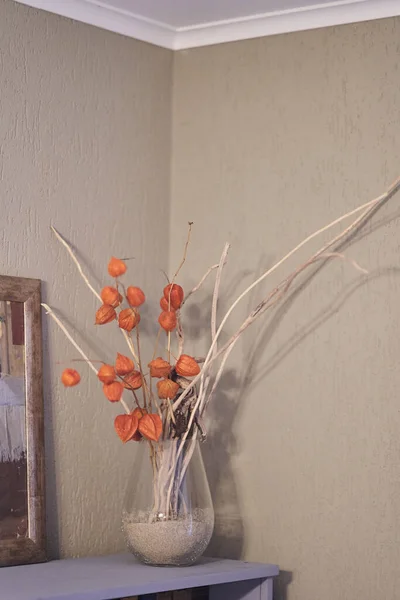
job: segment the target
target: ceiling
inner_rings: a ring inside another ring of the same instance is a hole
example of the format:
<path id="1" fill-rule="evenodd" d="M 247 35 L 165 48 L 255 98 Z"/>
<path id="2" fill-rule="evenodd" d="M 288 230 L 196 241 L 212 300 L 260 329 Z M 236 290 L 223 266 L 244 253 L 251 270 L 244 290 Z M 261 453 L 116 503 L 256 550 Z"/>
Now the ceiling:
<path id="1" fill-rule="evenodd" d="M 302 30 L 395 16 L 400 15 L 400 0 L 220 0 L 15 0 L 18 2 L 65 16 L 144 41 L 175 50 Z"/>
<path id="2" fill-rule="evenodd" d="M 332 4 L 332 0 L 206 0 L 102 0 L 103 4 L 134 13 L 153 20 L 164 23 L 174 28 L 190 27 L 194 25 L 237 19 L 242 19 L 262 14 L 303 8 L 309 6 Z"/>

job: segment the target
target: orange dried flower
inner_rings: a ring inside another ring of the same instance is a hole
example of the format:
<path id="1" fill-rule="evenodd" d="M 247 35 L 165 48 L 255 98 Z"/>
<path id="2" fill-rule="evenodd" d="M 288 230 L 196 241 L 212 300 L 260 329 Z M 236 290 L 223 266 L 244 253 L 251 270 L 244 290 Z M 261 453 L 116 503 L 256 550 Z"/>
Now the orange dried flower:
<path id="1" fill-rule="evenodd" d="M 177 322 L 176 314 L 175 311 L 162 311 L 158 319 L 158 321 L 160 325 L 165 331 L 170 332 L 174 330 L 176 326 Z"/>
<path id="2" fill-rule="evenodd" d="M 101 325 L 109 323 L 115 319 L 116 319 L 116 310 L 110 305 L 104 304 L 96 311 L 95 325 Z"/>
<path id="3" fill-rule="evenodd" d="M 175 368 L 176 372 L 180 375 L 186 377 L 190 377 L 198 375 L 200 372 L 200 367 L 194 358 L 186 354 L 182 354 L 176 363 Z"/>
<path id="4" fill-rule="evenodd" d="M 99 380 L 104 383 L 112 383 L 116 378 L 116 373 L 114 367 L 111 365 L 106 364 L 101 366 L 99 370 L 97 375 Z"/>
<path id="5" fill-rule="evenodd" d="M 147 414 L 147 410 L 143 408 L 137 408 L 139 407 L 135 408 L 132 414 L 137 416 L 139 422 L 143 416 Z M 132 438 L 132 440 L 137 441 L 141 441 L 142 437 L 141 433 L 137 430 Z"/>
<path id="6" fill-rule="evenodd" d="M 137 325 L 140 319 L 138 314 L 132 308 L 128 308 L 123 310 L 119 314 L 118 319 L 119 327 L 129 332 Z"/>
<path id="7" fill-rule="evenodd" d="M 182 304 L 184 297 L 184 292 L 182 287 L 176 284 L 170 284 L 165 287 L 163 291 L 165 299 L 170 303 L 171 307 L 176 310 L 180 308 Z"/>
<path id="8" fill-rule="evenodd" d="M 109 286 L 105 286 L 101 291 L 100 295 L 102 300 L 104 304 L 109 305 L 115 308 L 121 303 L 123 299 L 121 295 L 116 288 Z"/>
<path id="9" fill-rule="evenodd" d="M 175 311 L 174 306 L 173 308 L 172 303 L 170 307 L 169 308 L 169 303 L 167 299 L 163 296 L 160 300 L 160 306 L 163 311 L 167 311 L 172 310 L 170 311 Z"/>
<path id="10" fill-rule="evenodd" d="M 174 399 L 179 389 L 179 384 L 175 382 L 170 379 L 163 379 L 157 383 L 157 387 L 158 395 L 160 399 Z"/>
<path id="11" fill-rule="evenodd" d="M 136 370 L 126 376 L 123 380 L 123 384 L 126 389 L 134 390 L 139 389 L 142 385 L 142 376 L 140 372 Z"/>
<path id="12" fill-rule="evenodd" d="M 137 416 L 138 420 L 140 420 L 144 415 L 148 414 L 148 411 L 146 410 L 147 409 L 136 407 L 132 413 L 133 415 Z"/>
<path id="13" fill-rule="evenodd" d="M 116 417 L 114 421 L 114 427 L 117 434 L 124 443 L 134 438 L 137 431 L 138 427 L 139 420 L 137 416 L 133 414 L 123 414 Z"/>
<path id="14" fill-rule="evenodd" d="M 160 357 L 156 357 L 158 358 L 152 360 L 148 365 L 150 369 L 150 376 L 158 378 L 166 377 L 170 374 L 171 368 L 170 363 Z"/>
<path id="15" fill-rule="evenodd" d="M 72 387 L 78 384 L 80 384 L 79 383 L 81 379 L 80 375 L 77 371 L 73 369 L 68 368 L 63 371 L 61 376 L 61 380 L 65 387 Z"/>
<path id="16" fill-rule="evenodd" d="M 124 386 L 119 381 L 115 381 L 111 383 L 105 383 L 103 386 L 103 391 L 105 395 L 110 402 L 117 402 L 121 399 L 123 392 Z"/>
<path id="17" fill-rule="evenodd" d="M 162 431 L 162 423 L 161 419 L 158 414 L 145 414 L 139 421 L 138 431 L 146 438 L 153 441 L 158 441 L 161 435 Z"/>
<path id="18" fill-rule="evenodd" d="M 127 288 L 126 295 L 129 304 L 134 307 L 138 307 L 144 303 L 145 301 L 145 295 L 143 291 L 138 287 L 130 286 Z"/>
<path id="19" fill-rule="evenodd" d="M 120 259 L 113 257 L 112 257 L 109 262 L 108 267 L 108 272 L 110 276 L 116 278 L 122 275 L 126 272 L 127 268 L 125 262 Z"/>
<path id="20" fill-rule="evenodd" d="M 134 370 L 134 363 L 130 358 L 119 353 L 117 353 L 117 356 L 115 364 L 115 370 L 118 376 L 124 376 L 128 374 Z"/>

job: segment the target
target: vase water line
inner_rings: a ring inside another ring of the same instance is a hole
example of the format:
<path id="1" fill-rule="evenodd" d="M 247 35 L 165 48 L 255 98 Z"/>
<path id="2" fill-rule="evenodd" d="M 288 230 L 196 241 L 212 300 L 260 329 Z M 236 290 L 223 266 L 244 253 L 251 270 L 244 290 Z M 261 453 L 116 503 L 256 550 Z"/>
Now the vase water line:
<path id="1" fill-rule="evenodd" d="M 214 513 L 210 491 L 198 440 L 193 438 L 183 441 L 179 439 L 165 440 L 156 443 L 143 441 L 136 445 L 136 459 L 126 492 L 122 518 L 123 530 L 128 548 L 138 559 L 147 564 L 183 566 L 195 563 L 207 548 L 214 528 Z"/>

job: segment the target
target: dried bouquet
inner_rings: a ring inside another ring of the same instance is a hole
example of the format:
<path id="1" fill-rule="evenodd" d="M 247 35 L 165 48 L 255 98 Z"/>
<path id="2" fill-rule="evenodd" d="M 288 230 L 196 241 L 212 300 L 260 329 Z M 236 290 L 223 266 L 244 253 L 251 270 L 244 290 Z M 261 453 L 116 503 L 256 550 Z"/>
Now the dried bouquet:
<path id="1" fill-rule="evenodd" d="M 87 364 L 94 372 L 108 401 L 119 404 L 124 412 L 115 417 L 114 424 L 116 433 L 123 442 L 139 442 L 148 444 L 154 484 L 154 520 L 161 513 L 165 519 L 173 518 L 177 509 L 179 485 L 185 475 L 197 438 L 205 438 L 204 415 L 214 396 L 229 355 L 245 330 L 270 309 L 282 300 L 298 276 L 317 262 L 337 258 L 347 260 L 359 271 L 366 273 L 355 261 L 349 259 L 337 249 L 350 235 L 363 226 L 367 219 L 399 189 L 400 183 L 398 178 L 384 194 L 346 213 L 307 237 L 264 273 L 239 295 L 221 319 L 216 319 L 222 272 L 228 256 L 229 244 L 225 245 L 219 262 L 208 269 L 197 285 L 186 294 L 178 282 L 182 267 L 185 262 L 191 231 L 191 222 L 181 264 L 163 290 L 160 302 L 159 328 L 153 356 L 145 360 L 141 354 L 140 335 L 141 306 L 148 300 L 140 287 L 126 284 L 127 260 L 112 257 L 108 265 L 108 272 L 113 281 L 98 293 L 90 283 L 70 246 L 53 227 L 54 233 L 70 254 L 84 281 L 99 301 L 95 322 L 97 326 L 118 327 L 124 336 L 129 355 L 117 354 L 114 364 L 102 364 L 99 368 L 86 355 L 70 334 L 60 319 L 47 304 L 42 305 L 60 327 Z M 307 243 L 352 217 L 352 221 L 280 282 L 250 313 L 234 334 L 223 345 L 218 344 L 227 319 L 246 295 Z M 184 308 L 187 303 L 213 272 L 215 276 L 211 309 L 211 342 L 206 356 L 201 358 L 192 355 L 185 346 L 184 325 Z M 75 368 L 62 372 L 61 381 L 69 388 L 79 383 L 81 377 Z M 163 443 L 169 440 L 177 441 L 174 445 Z"/>

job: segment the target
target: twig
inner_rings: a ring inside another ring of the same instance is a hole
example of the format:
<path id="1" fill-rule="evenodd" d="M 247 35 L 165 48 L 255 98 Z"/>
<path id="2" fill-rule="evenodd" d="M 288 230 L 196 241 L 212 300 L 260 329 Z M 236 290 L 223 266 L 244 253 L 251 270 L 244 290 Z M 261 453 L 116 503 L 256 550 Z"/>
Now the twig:
<path id="1" fill-rule="evenodd" d="M 262 275 L 241 294 L 230 307 L 222 320 L 220 325 L 216 333 L 216 336 L 210 347 L 203 366 L 201 373 L 194 378 L 189 386 L 179 397 L 174 403 L 174 411 L 178 407 L 198 381 L 204 374 L 204 370 L 209 367 L 210 360 L 216 360 L 212 356 L 213 349 L 225 323 L 236 306 L 252 289 L 262 281 L 309 241 L 326 231 L 347 218 L 362 211 L 364 211 L 359 218 L 354 221 L 342 232 L 321 248 L 313 257 L 315 257 L 325 252 L 361 223 L 363 219 L 367 217 L 381 204 L 398 191 L 400 184 L 400 178 L 398 178 L 389 188 L 385 193 L 336 219 L 307 237 Z"/>
<path id="2" fill-rule="evenodd" d="M 248 327 L 262 314 L 281 300 L 295 279 L 299 274 L 318 260 L 337 257 L 343 260 L 347 260 L 355 268 L 364 274 L 368 274 L 368 271 L 359 265 L 355 260 L 347 258 L 344 254 L 337 252 L 324 252 L 324 248 L 327 248 L 336 243 L 337 239 L 343 237 L 357 226 L 374 208 L 370 208 L 359 217 L 343 232 L 333 240 L 327 244 L 279 284 L 252 312 L 237 331 L 214 358 L 218 358 L 219 355 L 224 355 L 211 390 L 207 398 L 203 396 L 199 409 L 200 413 L 203 415 L 217 387 L 227 360 L 233 348 L 243 331 Z M 270 300 L 281 291 L 277 298 L 270 304 Z"/>
<path id="3" fill-rule="evenodd" d="M 369 271 L 361 266 L 353 259 L 351 259 L 347 257 L 343 254 L 338 252 L 328 252 L 321 255 L 320 258 L 324 259 L 325 258 L 339 258 L 350 263 L 354 268 L 364 274 L 368 274 L 370 272 Z"/>
<path id="4" fill-rule="evenodd" d="M 186 296 L 187 297 L 183 300 L 182 305 L 187 302 L 187 301 L 191 295 L 198 291 L 212 271 L 218 268 L 220 264 L 216 264 L 212 266 L 211 266 L 203 276 L 199 283 L 195 286 L 192 289 Z"/>
<path id="5" fill-rule="evenodd" d="M 365 209 L 368 209 L 347 228 L 313 256 L 316 256 L 323 252 L 336 243 L 359 224 L 363 219 L 381 203 L 394 193 L 400 186 L 400 178 L 398 178 L 394 184 L 385 193 L 378 197 L 343 215 L 310 235 L 301 242 L 276 263 L 247 288 L 244 290 L 230 307 L 222 320 L 208 354 L 211 356 L 213 349 L 222 330 L 228 318 L 235 308 L 244 297 L 261 282 L 287 260 L 296 252 L 311 240 L 347 218 Z"/>
<path id="6" fill-rule="evenodd" d="M 226 243 L 223 250 L 219 263 L 216 277 L 214 289 L 212 302 L 211 319 L 211 337 L 213 341 L 215 337 L 217 329 L 216 325 L 217 317 L 217 308 L 219 293 L 220 286 L 222 275 L 222 269 L 226 262 L 227 256 L 230 248 L 230 244 Z M 217 347 L 216 343 L 214 350 L 216 351 Z"/>
<path id="7" fill-rule="evenodd" d="M 178 268 L 173 277 L 171 283 L 172 284 L 173 284 L 180 271 L 184 264 L 186 260 L 187 253 L 189 242 L 190 242 L 191 230 L 193 223 L 194 222 L 189 222 L 188 224 L 189 226 L 187 238 L 184 249 L 183 257 L 180 264 L 179 264 Z M 171 284 L 170 292 L 171 295 L 172 286 Z"/>
<path id="8" fill-rule="evenodd" d="M 122 329 L 119 330 L 122 332 L 122 333 L 133 356 L 137 363 L 139 363 L 139 359 L 135 351 L 132 339 L 131 339 L 126 331 Z"/>
<path id="9" fill-rule="evenodd" d="M 178 358 L 180 357 L 183 352 L 184 342 L 184 333 L 181 318 L 181 314 L 179 309 L 176 313 L 177 320 L 176 335 L 178 342 Z"/>
<path id="10" fill-rule="evenodd" d="M 41 306 L 46 310 L 46 314 L 49 314 L 52 318 L 57 324 L 71 343 L 80 354 L 86 363 L 87 363 L 97 376 L 98 370 L 80 347 L 75 341 L 62 322 L 59 318 L 49 306 L 45 303 L 41 303 Z"/>
<path id="11" fill-rule="evenodd" d="M 46 304 L 42 302 L 42 306 L 46 311 L 46 313 L 50 315 L 60 328 L 68 339 L 80 354 L 97 376 L 98 371 L 92 362 L 72 337 L 60 319 L 56 315 L 52 309 Z M 123 399 L 121 397 L 121 403 L 128 415 L 131 412 Z"/>
<path id="12" fill-rule="evenodd" d="M 144 407 L 147 408 L 147 390 L 149 394 L 148 402 L 151 410 L 151 401 L 150 392 L 147 388 L 147 382 L 144 376 L 142 366 L 141 360 L 140 343 L 139 326 L 139 322 L 136 326 L 136 330 L 137 352 L 137 362 L 139 370 L 141 374 L 143 390 Z M 128 336 L 130 339 L 132 337 Z M 133 347 L 133 340 L 132 345 Z"/>
<path id="13" fill-rule="evenodd" d="M 173 410 L 172 409 L 171 399 L 169 398 L 166 399 L 168 410 L 170 414 L 171 419 L 174 424 L 176 424 L 176 422 Z"/>
<path id="14" fill-rule="evenodd" d="M 71 247 L 66 241 L 52 225 L 51 227 L 52 231 L 53 231 L 57 238 L 64 246 L 67 250 L 78 269 L 78 270 L 84 281 L 89 288 L 96 297 L 102 302 L 101 296 L 97 292 L 90 283 L 87 277 L 84 273 L 82 268 Z M 138 361 L 138 358 L 135 352 L 133 344 L 129 338 L 125 330 L 120 329 L 120 330 L 124 336 L 130 350 L 132 354 L 136 361 Z"/>
<path id="15" fill-rule="evenodd" d="M 168 361 L 170 364 L 171 360 L 171 333 L 172 332 L 168 331 L 167 336 L 167 349 Z"/>
<path id="16" fill-rule="evenodd" d="M 211 320 L 211 339 L 213 343 L 216 337 L 217 325 L 217 310 L 218 300 L 223 268 L 225 264 L 230 247 L 229 243 L 226 243 L 220 258 L 216 276 L 212 301 Z M 199 396 L 206 398 L 210 381 L 210 376 L 204 378 L 204 372 L 203 375 L 200 379 Z M 212 353 L 212 358 L 216 355 L 218 347 L 216 341 Z"/>
<path id="17" fill-rule="evenodd" d="M 162 330 L 161 326 L 160 326 L 157 333 L 154 350 L 152 358 L 153 361 L 155 359 L 158 348 L 158 346 L 160 334 Z"/>
<path id="18" fill-rule="evenodd" d="M 71 247 L 61 235 L 55 228 L 55 227 L 51 225 L 51 229 L 57 238 L 64 246 L 67 250 L 78 269 L 80 273 L 86 284 L 95 296 L 102 302 L 101 296 L 99 294 L 93 287 L 90 283 L 87 277 L 84 273 L 80 264 L 73 251 Z"/>
<path id="19" fill-rule="evenodd" d="M 203 415 L 207 408 L 219 383 L 223 371 L 228 358 L 238 340 L 240 335 L 260 314 L 265 312 L 265 310 L 275 305 L 278 301 L 282 299 L 283 295 L 287 292 L 289 287 L 294 280 L 294 276 L 286 279 L 287 283 L 284 289 L 278 297 L 272 303 L 268 304 L 268 302 L 277 292 L 280 286 L 278 286 L 273 290 L 265 301 L 266 305 L 262 310 L 258 311 L 254 317 L 249 317 L 247 322 L 244 323 L 240 329 L 227 343 L 221 351 L 222 359 L 211 390 L 208 396 L 204 398 L 199 406 L 199 412 Z M 363 268 L 355 261 L 338 252 L 331 252 L 322 254 L 311 261 L 307 261 L 302 267 L 295 272 L 295 277 L 308 266 L 312 264 L 317 260 L 336 257 L 348 261 L 358 270 L 364 274 L 368 274 L 367 270 Z"/>

